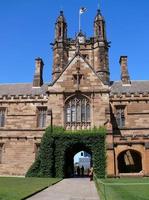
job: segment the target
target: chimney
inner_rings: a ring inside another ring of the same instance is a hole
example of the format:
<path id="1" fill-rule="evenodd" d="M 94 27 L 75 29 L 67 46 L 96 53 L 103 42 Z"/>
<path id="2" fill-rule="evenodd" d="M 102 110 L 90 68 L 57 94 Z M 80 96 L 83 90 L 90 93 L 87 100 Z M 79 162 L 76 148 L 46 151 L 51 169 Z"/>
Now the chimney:
<path id="1" fill-rule="evenodd" d="M 42 78 L 43 74 L 43 68 L 44 64 L 41 58 L 40 59 L 39 57 L 35 59 L 35 71 L 33 83 L 33 87 L 41 87 L 43 84 L 43 76 Z"/>
<path id="2" fill-rule="evenodd" d="M 128 60 L 127 56 L 121 56 L 120 59 L 119 64 L 120 62 L 121 68 L 121 79 L 123 84 L 130 84 L 130 77 L 128 71 L 128 65 L 127 64 Z"/>

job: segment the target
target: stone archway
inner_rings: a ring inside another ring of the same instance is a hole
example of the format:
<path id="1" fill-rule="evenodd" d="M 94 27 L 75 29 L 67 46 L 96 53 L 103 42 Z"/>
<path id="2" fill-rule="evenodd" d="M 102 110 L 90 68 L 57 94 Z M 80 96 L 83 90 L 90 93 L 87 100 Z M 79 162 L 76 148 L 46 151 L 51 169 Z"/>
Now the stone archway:
<path id="1" fill-rule="evenodd" d="M 118 169 L 119 173 L 139 173 L 142 169 L 142 159 L 141 155 L 138 151 L 134 150 L 130 149 L 132 150 L 128 149 L 130 150 L 126 150 L 120 153 L 117 159 L 118 163 Z"/>
<path id="2" fill-rule="evenodd" d="M 92 161 L 92 156 L 93 154 L 91 148 L 90 148 L 86 145 L 82 143 L 77 143 L 73 145 L 72 145 L 66 149 L 65 153 L 65 157 L 64 172 L 65 177 L 72 177 L 74 174 L 74 164 L 73 159 L 75 154 L 81 151 L 84 151 L 90 154 L 91 155 L 91 159 Z"/>

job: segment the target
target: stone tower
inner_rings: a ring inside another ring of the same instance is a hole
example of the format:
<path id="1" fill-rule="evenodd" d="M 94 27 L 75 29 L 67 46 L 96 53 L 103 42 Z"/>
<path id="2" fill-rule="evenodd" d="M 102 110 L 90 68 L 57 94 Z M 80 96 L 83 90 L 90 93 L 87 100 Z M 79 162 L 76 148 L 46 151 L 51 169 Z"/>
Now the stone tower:
<path id="1" fill-rule="evenodd" d="M 94 21 L 94 68 L 96 72 L 104 84 L 109 84 L 109 74 L 110 76 L 109 69 L 109 61 L 108 54 L 109 44 L 106 37 L 105 22 L 103 17 L 101 14 L 100 10 L 97 10 L 97 14 Z"/>
<path id="2" fill-rule="evenodd" d="M 89 38 L 87 38 L 85 34 L 81 31 L 77 34 L 75 38 L 67 38 L 67 24 L 62 11 L 60 11 L 60 14 L 56 22 L 55 27 L 55 40 L 53 46 L 53 55 L 54 53 L 53 62 L 53 80 L 55 80 L 63 70 L 71 59 L 75 56 L 76 52 L 80 51 L 79 52 L 82 56 L 91 66 L 95 71 L 99 77 L 103 84 L 108 85 L 109 83 L 109 66 L 108 55 L 109 43 L 108 43 L 106 38 L 105 23 L 104 19 L 101 14 L 100 10 L 98 10 L 94 21 L 94 36 Z"/>
<path id="3" fill-rule="evenodd" d="M 55 80 L 59 75 L 62 71 L 64 67 L 67 63 L 68 58 L 67 47 L 67 24 L 64 16 L 63 11 L 60 11 L 60 14 L 55 24 L 55 40 L 53 46 L 54 61 L 53 62 L 53 80 Z"/>

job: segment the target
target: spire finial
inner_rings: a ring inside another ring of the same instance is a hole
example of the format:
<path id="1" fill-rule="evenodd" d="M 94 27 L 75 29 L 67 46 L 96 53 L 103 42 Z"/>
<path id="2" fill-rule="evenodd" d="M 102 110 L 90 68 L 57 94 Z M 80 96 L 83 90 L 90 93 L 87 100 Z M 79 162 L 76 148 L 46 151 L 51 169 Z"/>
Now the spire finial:
<path id="1" fill-rule="evenodd" d="M 63 10 L 60 10 L 60 15 L 63 16 Z"/>
<path id="2" fill-rule="evenodd" d="M 98 0 L 97 13 L 99 16 L 101 14 L 100 7 L 100 0 Z"/>
<path id="3" fill-rule="evenodd" d="M 100 0 L 98 0 L 98 10 L 100 10 Z"/>

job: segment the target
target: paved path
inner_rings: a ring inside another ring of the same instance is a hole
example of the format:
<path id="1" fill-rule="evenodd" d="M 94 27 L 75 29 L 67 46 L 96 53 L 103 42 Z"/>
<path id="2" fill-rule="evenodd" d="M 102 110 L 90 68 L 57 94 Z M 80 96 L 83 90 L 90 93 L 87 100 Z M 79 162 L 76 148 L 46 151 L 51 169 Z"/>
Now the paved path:
<path id="1" fill-rule="evenodd" d="M 94 182 L 92 181 L 90 182 L 88 178 L 72 178 L 68 179 L 65 179 L 58 183 L 50 187 L 28 199 L 29 200 L 99 200 L 99 199 Z"/>

